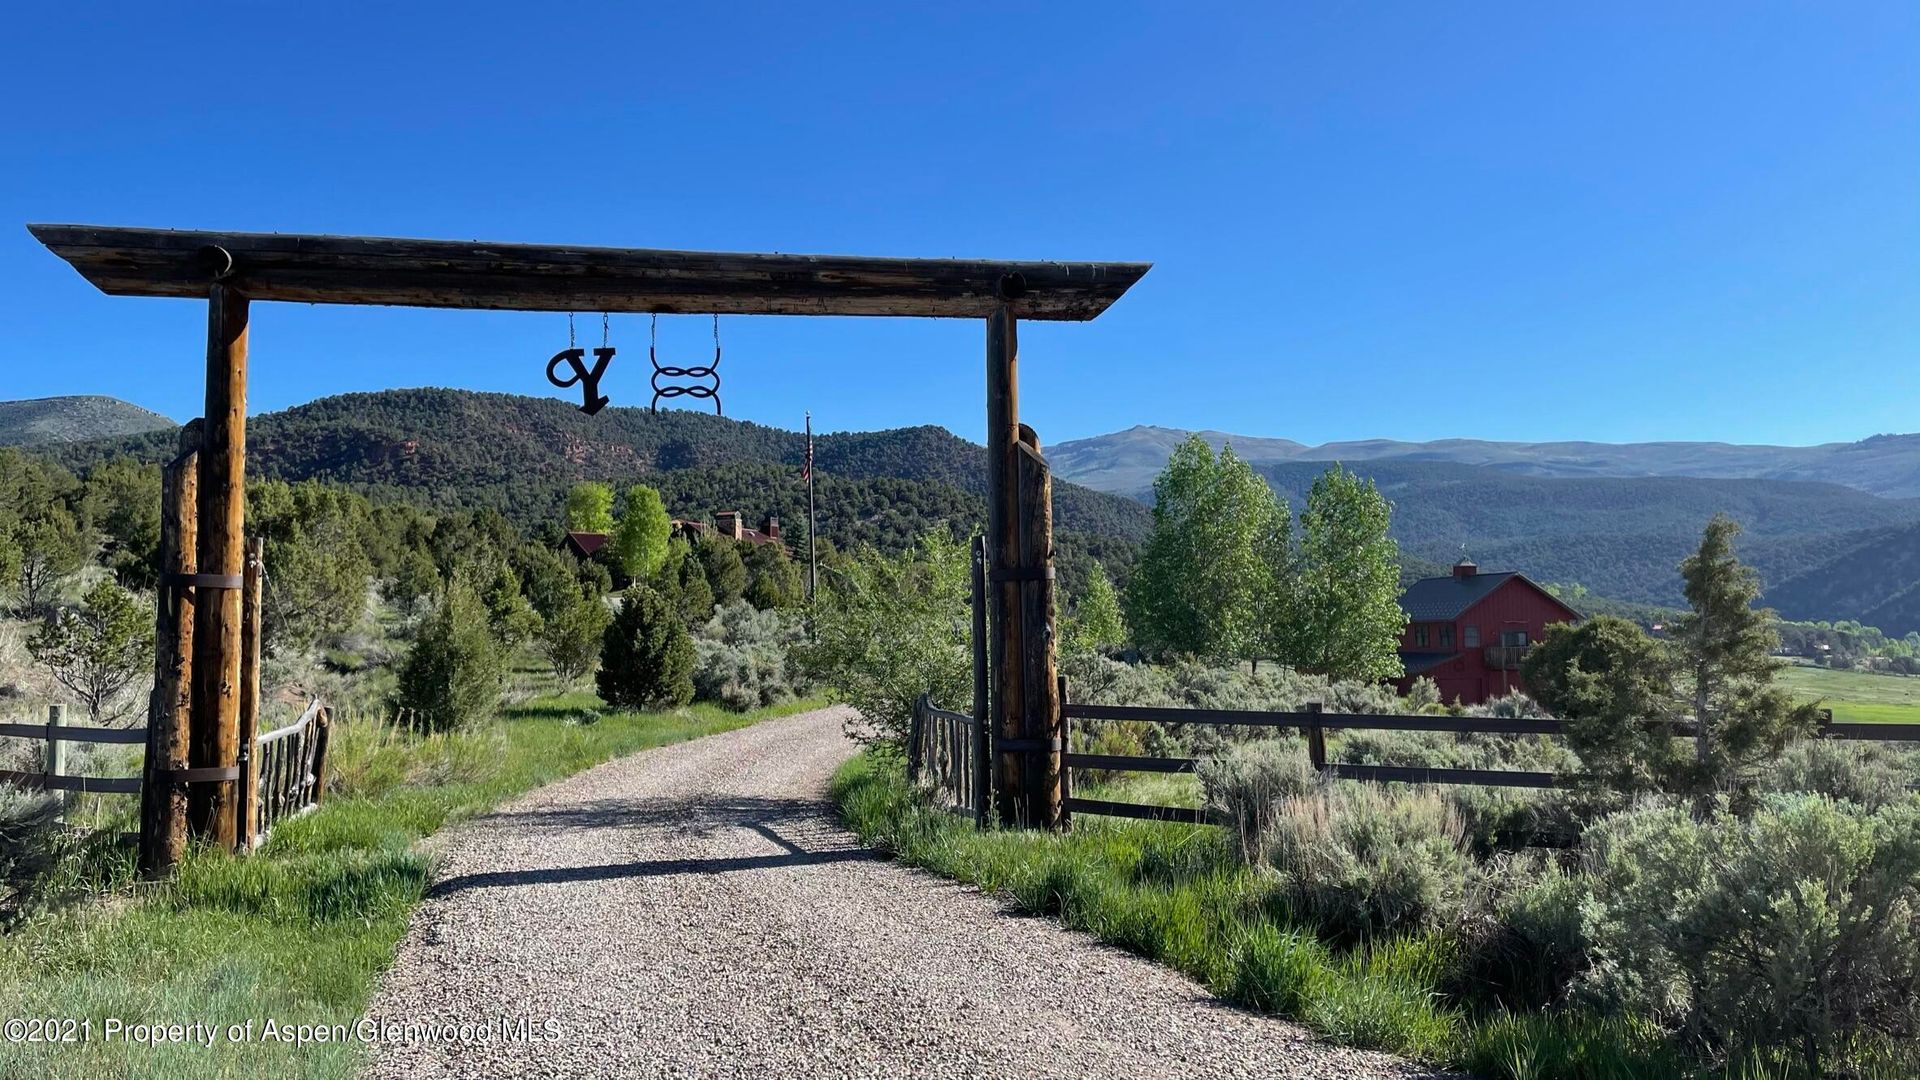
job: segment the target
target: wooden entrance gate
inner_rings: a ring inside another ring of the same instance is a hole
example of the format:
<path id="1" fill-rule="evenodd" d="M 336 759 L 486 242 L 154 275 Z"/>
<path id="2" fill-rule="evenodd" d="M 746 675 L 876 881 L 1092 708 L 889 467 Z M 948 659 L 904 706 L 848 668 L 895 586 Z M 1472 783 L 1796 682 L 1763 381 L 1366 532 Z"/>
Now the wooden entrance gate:
<path id="1" fill-rule="evenodd" d="M 203 299 L 208 305 L 205 407 L 196 466 L 175 481 L 193 487 L 191 523 L 176 521 L 182 541 L 165 568 L 177 602 L 160 616 L 163 668 L 154 712 L 177 718 L 184 740 L 148 757 L 152 815 L 143 817 L 143 870 L 158 875 L 170 869 L 178 847 L 161 841 L 184 815 L 188 834 L 221 847 L 238 847 L 243 631 L 245 405 L 251 304 L 256 301 L 566 312 L 904 316 L 985 319 L 987 371 L 989 643 L 997 675 L 989 711 L 996 741 L 995 787 L 1002 820 L 1046 826 L 1061 825 L 1061 716 L 1055 679 L 1050 484 L 1035 432 L 1018 422 L 1018 319 L 1082 321 L 1097 317 L 1151 268 L 1147 263 L 942 260 L 694 252 L 330 236 L 201 232 L 75 225 L 30 225 L 32 234 L 106 294 Z"/>

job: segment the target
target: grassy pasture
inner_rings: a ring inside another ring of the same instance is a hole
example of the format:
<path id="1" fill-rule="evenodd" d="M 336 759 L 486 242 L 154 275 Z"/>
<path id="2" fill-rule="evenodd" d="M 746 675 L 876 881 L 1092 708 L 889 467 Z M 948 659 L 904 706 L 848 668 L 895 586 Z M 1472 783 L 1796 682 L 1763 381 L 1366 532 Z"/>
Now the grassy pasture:
<path id="1" fill-rule="evenodd" d="M 1869 723 L 1920 723 L 1920 677 L 1871 672 L 1834 670 L 1796 665 L 1783 670 L 1778 680 L 1802 700 L 1822 699 L 1824 705 L 1832 709 L 1836 722 Z"/>

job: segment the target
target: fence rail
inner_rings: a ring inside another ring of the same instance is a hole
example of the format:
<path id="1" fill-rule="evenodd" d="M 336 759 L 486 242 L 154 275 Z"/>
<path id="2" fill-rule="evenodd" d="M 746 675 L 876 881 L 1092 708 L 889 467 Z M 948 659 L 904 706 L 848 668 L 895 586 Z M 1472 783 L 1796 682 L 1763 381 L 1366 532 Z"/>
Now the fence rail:
<path id="1" fill-rule="evenodd" d="M 326 707 L 316 698 L 293 724 L 260 735 L 253 744 L 251 768 L 243 768 L 243 777 L 251 771 L 252 779 L 246 786 L 242 818 L 251 822 L 251 842 L 261 843 L 274 825 L 300 816 L 318 807 L 324 790 L 331 717 Z"/>
<path id="2" fill-rule="evenodd" d="M 975 818 L 976 823 L 984 823 L 987 812 L 987 790 L 983 733 L 974 717 L 933 706 L 925 692 L 916 699 L 907 744 L 909 781 L 930 786 L 938 803 L 952 812 Z"/>
<path id="3" fill-rule="evenodd" d="M 65 743 L 82 743 L 137 745 L 146 742 L 146 728 L 108 728 L 67 725 L 67 705 L 49 704 L 47 722 L 43 724 L 9 722 L 0 724 L 0 736 L 32 739 L 45 742 L 41 771 L 0 770 L 0 780 L 30 789 L 95 794 L 139 794 L 142 784 L 140 777 L 98 777 L 69 775 L 65 766 Z"/>
<path id="4" fill-rule="evenodd" d="M 1062 716 L 1069 747 L 1073 721 L 1147 721 L 1172 724 L 1293 728 L 1306 735 L 1310 762 L 1322 776 L 1363 781 L 1468 785 L 1543 789 L 1564 786 L 1579 778 L 1544 772 L 1353 764 L 1328 761 L 1324 734 L 1330 730 L 1385 730 L 1467 734 L 1566 736 L 1568 725 L 1561 720 L 1402 714 L 1328 714 L 1317 701 L 1297 712 L 1098 705 L 1066 701 L 1063 693 Z M 1064 768 L 1128 772 L 1191 773 L 1197 768 L 1198 759 L 1069 752 L 1064 755 Z M 1068 797 L 1068 811 L 1155 820 L 1206 822 L 1203 809 L 1130 803 Z M 1817 732 L 1818 738 L 1894 742 L 1920 742 L 1920 724 L 1834 723 L 1828 711 Z M 1664 730 L 1676 737 L 1693 737 L 1697 729 L 1693 723 L 1648 721 L 1648 730 Z"/>

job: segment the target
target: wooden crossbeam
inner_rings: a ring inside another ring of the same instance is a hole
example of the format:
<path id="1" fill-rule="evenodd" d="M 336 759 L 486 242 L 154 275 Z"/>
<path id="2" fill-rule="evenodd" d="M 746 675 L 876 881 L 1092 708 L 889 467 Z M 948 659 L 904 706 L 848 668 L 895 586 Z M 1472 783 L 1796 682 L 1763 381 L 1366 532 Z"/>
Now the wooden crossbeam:
<path id="1" fill-rule="evenodd" d="M 106 294 L 204 298 L 217 277 L 251 300 L 511 310 L 652 313 L 988 317 L 1005 297 L 1023 319 L 1080 321 L 1097 317 L 1149 269 L 1150 263 L 999 261 L 722 253 L 314 235 L 233 233 L 55 224 L 28 225 L 32 234 Z"/>

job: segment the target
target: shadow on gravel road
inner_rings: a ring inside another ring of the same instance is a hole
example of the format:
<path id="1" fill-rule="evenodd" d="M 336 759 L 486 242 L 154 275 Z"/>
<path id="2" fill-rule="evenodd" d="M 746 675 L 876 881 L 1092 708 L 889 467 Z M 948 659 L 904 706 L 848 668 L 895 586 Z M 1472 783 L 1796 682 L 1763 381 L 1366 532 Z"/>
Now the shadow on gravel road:
<path id="1" fill-rule="evenodd" d="M 750 832 L 781 850 L 776 854 L 675 858 L 600 865 L 511 869 L 458 875 L 435 883 L 426 894 L 433 898 L 472 889 L 546 883 L 588 882 L 640 877 L 733 872 L 875 859 L 880 857 L 839 828 L 821 802 L 811 800 L 732 796 L 612 799 L 589 803 L 495 814 L 483 819 L 486 827 L 508 829 L 645 829 L 673 842 L 723 837 L 726 833 Z"/>

